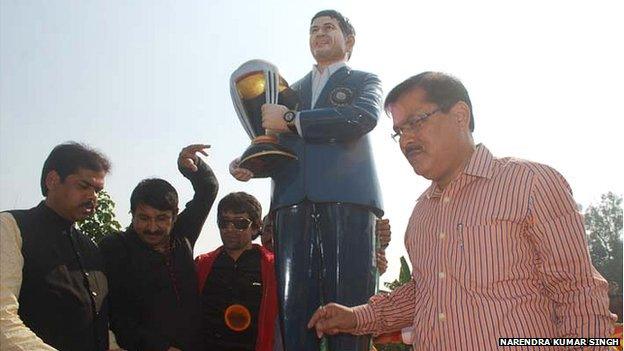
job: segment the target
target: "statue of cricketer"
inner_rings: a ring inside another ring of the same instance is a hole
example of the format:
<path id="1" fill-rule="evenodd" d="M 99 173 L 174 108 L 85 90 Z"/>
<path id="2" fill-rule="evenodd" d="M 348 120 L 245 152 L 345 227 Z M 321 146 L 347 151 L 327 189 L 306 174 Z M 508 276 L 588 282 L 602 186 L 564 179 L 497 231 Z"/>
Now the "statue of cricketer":
<path id="1" fill-rule="evenodd" d="M 380 113 L 381 95 L 380 81 L 374 74 L 350 69 L 346 64 L 351 54 L 355 41 L 355 32 L 348 20 L 335 10 L 326 10 L 318 13 L 312 18 L 309 35 L 310 50 L 316 62 L 311 72 L 290 87 L 298 94 L 299 102 L 297 112 L 278 104 L 266 104 L 262 106 L 262 124 L 265 129 L 277 134 L 279 143 L 293 151 L 298 158 L 272 173 L 273 185 L 271 211 L 275 211 L 275 245 L 278 294 L 283 342 L 286 351 L 319 350 L 320 341 L 306 325 L 313 312 L 323 303 L 334 301 L 347 305 L 363 304 L 375 293 L 376 279 L 374 230 L 376 218 L 383 215 L 380 193 L 368 134 L 376 125 Z M 370 337 L 345 335 L 329 336 L 328 345 L 330 350 L 369 350 Z M 230 164 L 230 172 L 237 179 L 244 182 L 254 176 L 249 170 L 239 167 L 237 159 Z"/>

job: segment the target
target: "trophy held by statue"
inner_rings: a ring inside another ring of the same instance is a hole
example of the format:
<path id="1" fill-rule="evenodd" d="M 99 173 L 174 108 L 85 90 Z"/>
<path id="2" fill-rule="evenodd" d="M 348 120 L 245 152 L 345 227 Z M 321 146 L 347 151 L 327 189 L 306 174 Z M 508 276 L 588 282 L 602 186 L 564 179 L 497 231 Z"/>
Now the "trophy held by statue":
<path id="1" fill-rule="evenodd" d="M 266 103 L 284 105 L 295 111 L 298 99 L 296 93 L 288 87 L 287 83 L 279 74 L 276 66 L 266 61 L 260 60 L 252 60 L 243 64 L 231 75 L 230 84 L 231 95 L 235 109 L 240 121 L 252 142 L 240 158 L 239 167 L 247 169 L 254 173 L 254 178 L 261 178 L 270 176 L 274 170 L 279 169 L 284 163 L 297 161 L 297 156 L 291 151 L 279 144 L 276 135 L 268 135 L 262 127 L 262 119 L 261 106 Z"/>

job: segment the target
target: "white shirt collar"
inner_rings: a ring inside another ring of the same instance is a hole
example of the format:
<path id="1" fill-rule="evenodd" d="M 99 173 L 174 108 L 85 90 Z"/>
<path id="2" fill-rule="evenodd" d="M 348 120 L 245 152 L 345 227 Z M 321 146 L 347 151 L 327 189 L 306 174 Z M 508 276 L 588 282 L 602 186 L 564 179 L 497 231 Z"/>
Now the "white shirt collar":
<path id="1" fill-rule="evenodd" d="M 340 61 L 330 65 L 322 72 L 320 72 L 317 65 L 314 65 L 312 71 L 312 86 L 311 103 L 311 107 L 314 107 L 324 87 L 330 78 L 335 72 L 343 67 L 346 67 L 346 61 Z"/>
<path id="2" fill-rule="evenodd" d="M 313 75 L 323 74 L 326 72 L 328 73 L 327 76 L 330 76 L 338 70 L 343 67 L 347 67 L 346 61 L 338 61 L 326 67 L 326 69 L 322 72 L 318 69 L 318 65 L 317 64 L 313 65 L 312 71 Z"/>

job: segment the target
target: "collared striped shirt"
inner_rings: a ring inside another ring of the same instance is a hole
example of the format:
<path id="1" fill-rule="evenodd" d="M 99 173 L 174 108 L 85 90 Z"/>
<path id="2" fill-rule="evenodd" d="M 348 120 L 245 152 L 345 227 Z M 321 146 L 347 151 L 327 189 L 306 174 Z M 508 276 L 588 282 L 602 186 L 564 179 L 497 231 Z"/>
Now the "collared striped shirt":
<path id="1" fill-rule="evenodd" d="M 608 310 L 607 283 L 591 264 L 581 215 L 578 211 L 569 186 L 561 175 L 548 166 L 514 158 L 496 158 L 482 145 L 478 145 L 462 174 L 441 190 L 435 182 L 417 200 L 405 234 L 405 244 L 413 267 L 412 280 L 389 294 L 372 296 L 368 304 L 355 307 L 358 333 L 378 333 L 396 330 L 411 325 L 414 329 L 413 340 L 414 350 L 497 350 L 499 338 L 528 337 L 556 338 L 561 337 L 607 337 L 611 334 L 615 317 Z M 539 350 L 538 346 L 519 346 L 513 350 Z"/>

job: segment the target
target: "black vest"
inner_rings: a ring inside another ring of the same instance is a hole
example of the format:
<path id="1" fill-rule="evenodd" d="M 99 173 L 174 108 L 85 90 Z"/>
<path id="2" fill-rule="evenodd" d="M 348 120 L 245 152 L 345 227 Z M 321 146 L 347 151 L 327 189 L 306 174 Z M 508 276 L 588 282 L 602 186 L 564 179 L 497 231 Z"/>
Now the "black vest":
<path id="1" fill-rule="evenodd" d="M 108 350 L 108 312 L 106 304 L 108 289 L 103 263 L 96 245 L 87 237 L 42 202 L 37 207 L 27 210 L 19 210 L 9 211 L 15 219 L 20 230 L 23 243 L 22 254 L 24 258 L 23 277 L 19 298 L 19 307 L 18 314 L 23 322 L 46 343 L 62 351 L 84 350 Z"/>

